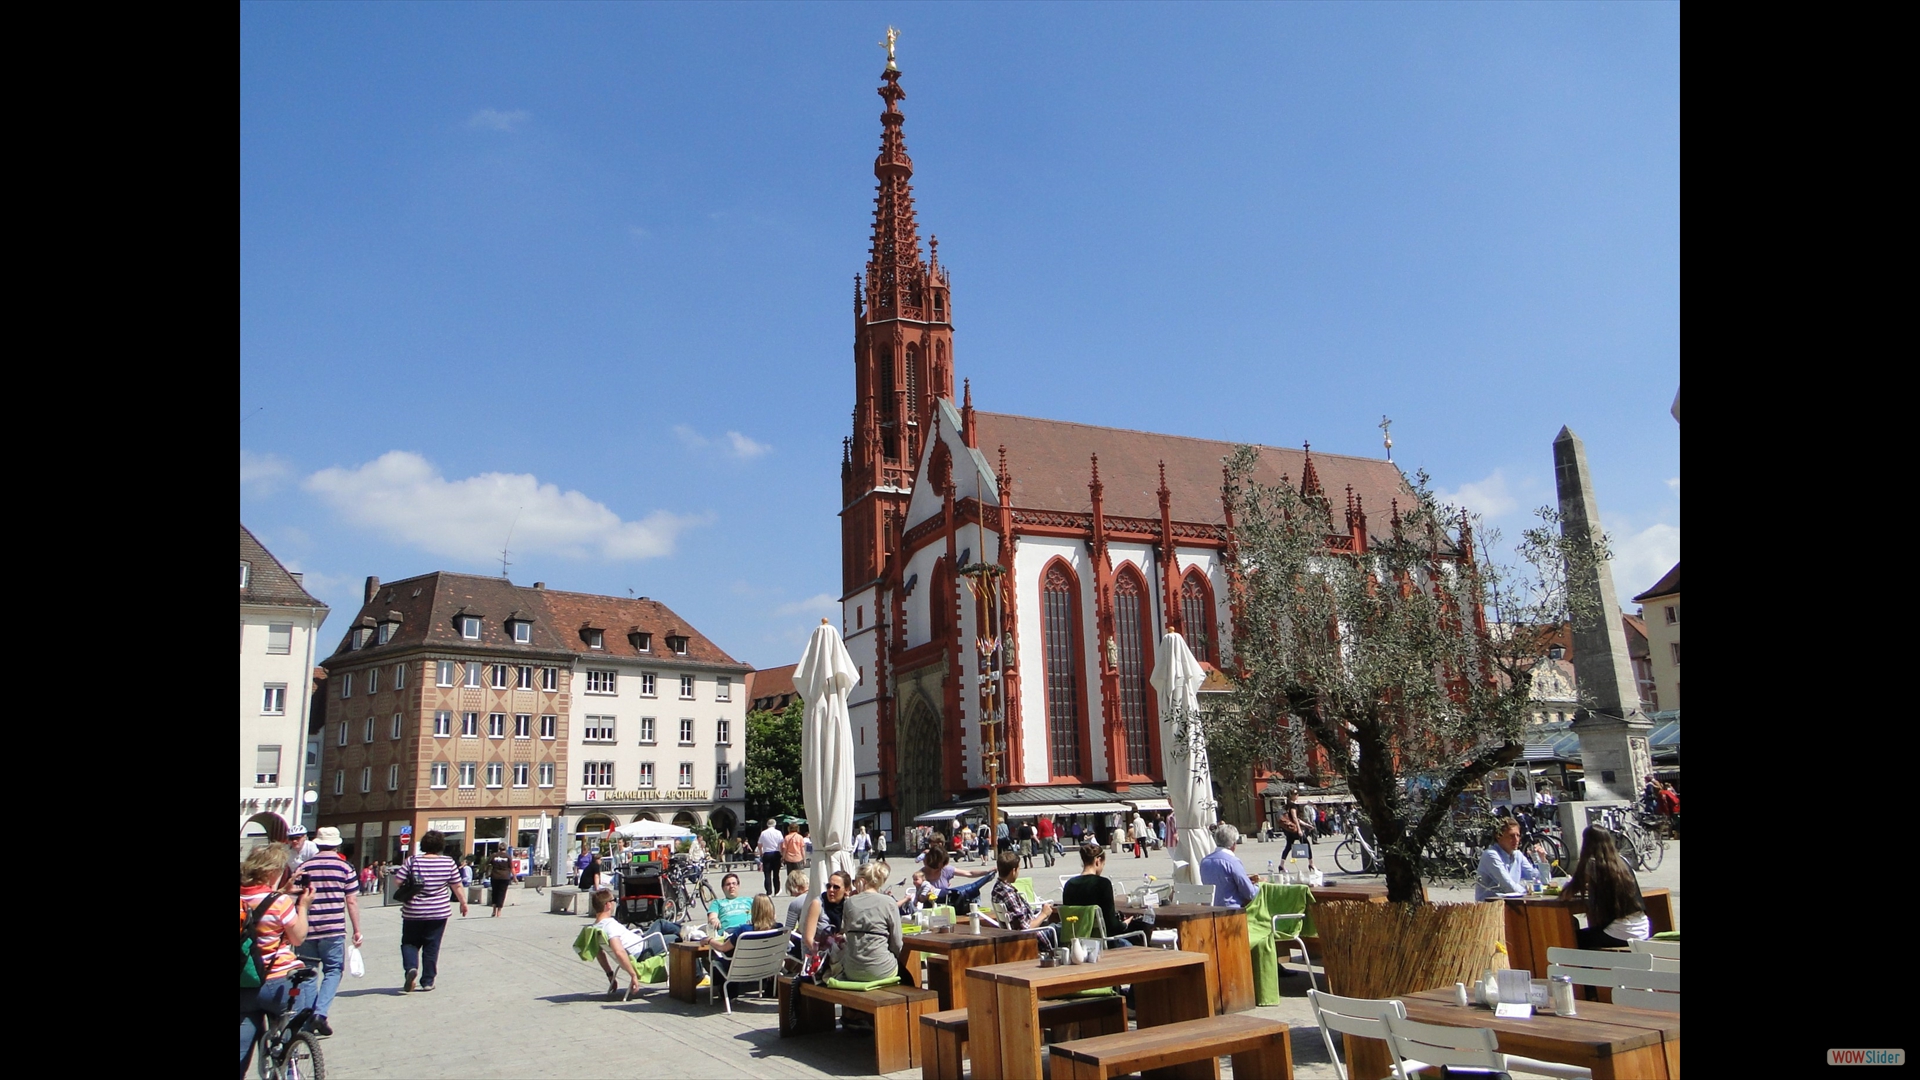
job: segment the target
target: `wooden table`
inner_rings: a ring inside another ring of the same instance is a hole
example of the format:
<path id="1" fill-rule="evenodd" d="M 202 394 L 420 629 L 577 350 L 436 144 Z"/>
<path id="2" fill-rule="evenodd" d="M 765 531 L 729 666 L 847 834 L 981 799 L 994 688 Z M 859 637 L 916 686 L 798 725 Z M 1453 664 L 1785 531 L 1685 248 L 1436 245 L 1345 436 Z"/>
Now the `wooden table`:
<path id="1" fill-rule="evenodd" d="M 1679 1015 L 1595 1002 L 1578 1001 L 1573 1018 L 1539 1014 L 1526 1018 L 1499 1018 L 1486 1008 L 1457 1006 L 1451 988 L 1401 996 L 1409 1019 L 1438 1025 L 1494 1029 L 1500 1052 L 1589 1068 L 1596 1080 L 1680 1080 Z"/>
<path id="2" fill-rule="evenodd" d="M 903 952 L 909 971 L 917 978 L 920 953 L 942 956 L 946 960 L 944 977 L 929 977 L 927 988 L 940 993 L 940 1011 L 968 1008 L 965 973 L 973 967 L 1024 960 L 1037 960 L 1039 947 L 1036 932 L 983 926 L 977 935 L 962 926 L 950 932 L 926 932 L 904 936 Z"/>
<path id="3" fill-rule="evenodd" d="M 1536 895 L 1520 898 L 1505 899 L 1505 928 L 1510 967 L 1530 970 L 1535 978 L 1546 978 L 1548 970 L 1548 949 L 1552 947 L 1579 948 L 1574 915 L 1587 913 L 1585 898 L 1564 898 L 1557 896 Z M 1675 931 L 1670 892 L 1664 888 L 1644 889 L 1642 895 L 1652 932 Z"/>
<path id="4" fill-rule="evenodd" d="M 1040 1000 L 1093 988 L 1133 984 L 1138 1024 L 1143 1028 L 1213 1015 L 1213 996 L 1206 991 L 1210 953 L 1130 948 L 1103 951 L 1099 963 L 1042 968 L 1036 960 L 980 966 L 969 969 L 969 1034 L 974 1080 L 1023 1080 L 1042 1076 L 1043 1040 L 1038 1017 Z"/>
<path id="5" fill-rule="evenodd" d="M 706 958 L 709 953 L 709 941 L 704 939 L 696 942 L 673 941 L 668 944 L 668 989 L 670 996 L 694 1004 L 697 998 L 698 966 L 697 961 Z"/>
<path id="6" fill-rule="evenodd" d="M 1178 949 L 1208 954 L 1214 961 L 1207 970 L 1208 989 L 1216 1014 L 1245 1011 L 1255 1006 L 1251 953 L 1245 912 L 1240 908 L 1216 905 L 1171 904 L 1154 907 L 1156 929 L 1172 929 L 1178 933 Z M 1136 918 L 1145 914 L 1146 908 L 1116 906 L 1116 912 L 1124 918 Z"/>
<path id="7" fill-rule="evenodd" d="M 1317 903 L 1340 901 L 1357 901 L 1383 904 L 1387 902 L 1387 886 L 1383 883 L 1346 882 L 1316 887 L 1310 887 L 1310 891 Z"/>

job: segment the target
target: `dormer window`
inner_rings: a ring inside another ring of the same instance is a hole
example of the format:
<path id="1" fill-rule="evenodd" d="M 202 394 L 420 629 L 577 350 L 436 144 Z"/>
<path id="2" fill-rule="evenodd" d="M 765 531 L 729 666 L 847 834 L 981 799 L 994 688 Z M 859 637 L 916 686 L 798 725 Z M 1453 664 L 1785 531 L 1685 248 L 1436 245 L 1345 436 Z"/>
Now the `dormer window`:
<path id="1" fill-rule="evenodd" d="M 248 587 L 250 576 L 250 564 L 245 561 L 240 561 L 240 588 L 244 589 Z"/>
<path id="2" fill-rule="evenodd" d="M 378 625 L 377 643 L 383 645 L 387 643 L 391 640 L 397 624 L 390 622 L 384 622 Z"/>
<path id="3" fill-rule="evenodd" d="M 512 620 L 510 624 L 513 640 L 520 644 L 529 644 L 531 640 L 531 623 L 525 620 Z"/>
<path id="4" fill-rule="evenodd" d="M 651 652 L 651 644 L 652 634 L 648 632 L 636 632 L 629 633 L 629 641 L 637 652 Z"/>
<path id="5" fill-rule="evenodd" d="M 462 638 L 468 640 L 480 640 L 481 619 L 474 616 L 461 616 L 457 619 Z"/>
<path id="6" fill-rule="evenodd" d="M 676 635 L 669 635 L 666 640 L 669 648 L 676 654 L 685 655 L 687 651 L 688 641 L 687 637 Z"/>
<path id="7" fill-rule="evenodd" d="M 351 639 L 351 648 L 356 650 L 364 647 L 372 631 L 367 628 L 356 628 L 353 632 Z"/>
<path id="8" fill-rule="evenodd" d="M 605 648 L 604 641 L 604 633 L 603 629 L 583 628 L 581 634 L 584 641 L 590 649 L 602 650 Z"/>

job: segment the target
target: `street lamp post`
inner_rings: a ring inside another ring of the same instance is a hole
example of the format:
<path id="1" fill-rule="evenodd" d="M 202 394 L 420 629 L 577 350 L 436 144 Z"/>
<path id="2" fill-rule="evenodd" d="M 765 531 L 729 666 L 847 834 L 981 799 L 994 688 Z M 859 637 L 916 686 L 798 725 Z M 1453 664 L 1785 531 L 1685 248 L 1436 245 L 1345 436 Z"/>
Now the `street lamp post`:
<path id="1" fill-rule="evenodd" d="M 983 764 L 986 768 L 989 800 L 989 825 L 998 851 L 998 828 L 1000 824 L 998 797 L 1004 740 L 1004 677 L 1005 633 L 1002 625 L 1004 608 L 1005 568 L 985 560 L 984 526 L 977 522 L 978 561 L 960 567 L 959 572 L 975 598 L 976 614 L 976 648 L 978 659 L 979 709 Z"/>

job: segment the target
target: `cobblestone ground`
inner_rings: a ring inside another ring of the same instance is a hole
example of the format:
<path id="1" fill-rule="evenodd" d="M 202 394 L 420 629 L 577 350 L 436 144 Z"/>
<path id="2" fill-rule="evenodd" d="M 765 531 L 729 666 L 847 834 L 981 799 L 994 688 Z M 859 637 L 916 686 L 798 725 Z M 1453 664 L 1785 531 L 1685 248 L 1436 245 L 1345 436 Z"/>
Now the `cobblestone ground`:
<path id="1" fill-rule="evenodd" d="M 502 917 L 492 918 L 485 904 L 473 905 L 468 918 L 453 917 L 446 933 L 435 992 L 402 994 L 399 907 L 381 907 L 376 896 L 362 908 L 366 977 L 344 979 L 330 1019 L 338 1035 L 321 1042 L 329 1078 L 560 1078 L 850 1077 L 871 1075 L 871 1036 L 838 1033 L 779 1039 L 773 1002 L 737 1001 L 730 1016 L 719 1003 L 690 1005 L 667 997 L 664 982 L 646 989 L 643 1001 L 608 1003 L 599 965 L 578 960 L 569 947 L 585 918 L 549 913 L 546 895 L 516 886 Z M 1305 996 L 1309 979 L 1301 975 L 1282 979 L 1282 1004 L 1254 1011 L 1290 1023 L 1296 1076 L 1306 1080 L 1336 1077 Z M 1173 865 L 1164 852 L 1140 861 L 1122 852 L 1108 858 L 1109 875 L 1130 887 L 1149 874 L 1168 881 Z M 1673 888 L 1678 917 L 1678 842 L 1673 842 L 1661 871 L 1641 877 L 1643 886 Z M 1037 859 L 1032 873 L 1040 896 L 1058 897 L 1058 875 L 1078 868 L 1063 862 L 1050 869 Z M 1251 872 L 1263 872 L 1282 845 L 1248 842 L 1239 851 Z M 1470 890 L 1432 889 L 1435 899 L 1470 899 Z M 1332 870 L 1331 844 L 1315 847 L 1322 869 Z M 758 890 L 758 873 L 742 875 L 749 890 Z M 978 859 L 962 864 L 963 871 L 984 868 Z M 918 1077 L 917 1069 L 894 1077 Z"/>

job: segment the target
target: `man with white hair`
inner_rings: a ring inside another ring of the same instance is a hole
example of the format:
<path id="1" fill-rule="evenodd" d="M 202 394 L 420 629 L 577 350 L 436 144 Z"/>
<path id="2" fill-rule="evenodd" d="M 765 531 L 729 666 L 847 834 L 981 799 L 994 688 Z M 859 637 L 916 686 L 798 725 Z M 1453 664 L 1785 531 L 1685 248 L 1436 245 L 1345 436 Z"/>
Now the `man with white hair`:
<path id="1" fill-rule="evenodd" d="M 319 854 L 319 847 L 309 838 L 306 826 L 296 823 L 288 831 L 286 843 L 294 856 L 291 865 L 296 866 Z"/>
<path id="2" fill-rule="evenodd" d="M 1216 903 L 1223 906 L 1242 907 L 1256 895 L 1254 884 L 1260 879 L 1256 876 L 1250 878 L 1234 851 L 1241 839 L 1240 831 L 1231 824 L 1222 822 L 1212 829 L 1217 849 L 1204 857 L 1200 864 L 1200 883 L 1215 886 Z"/>

